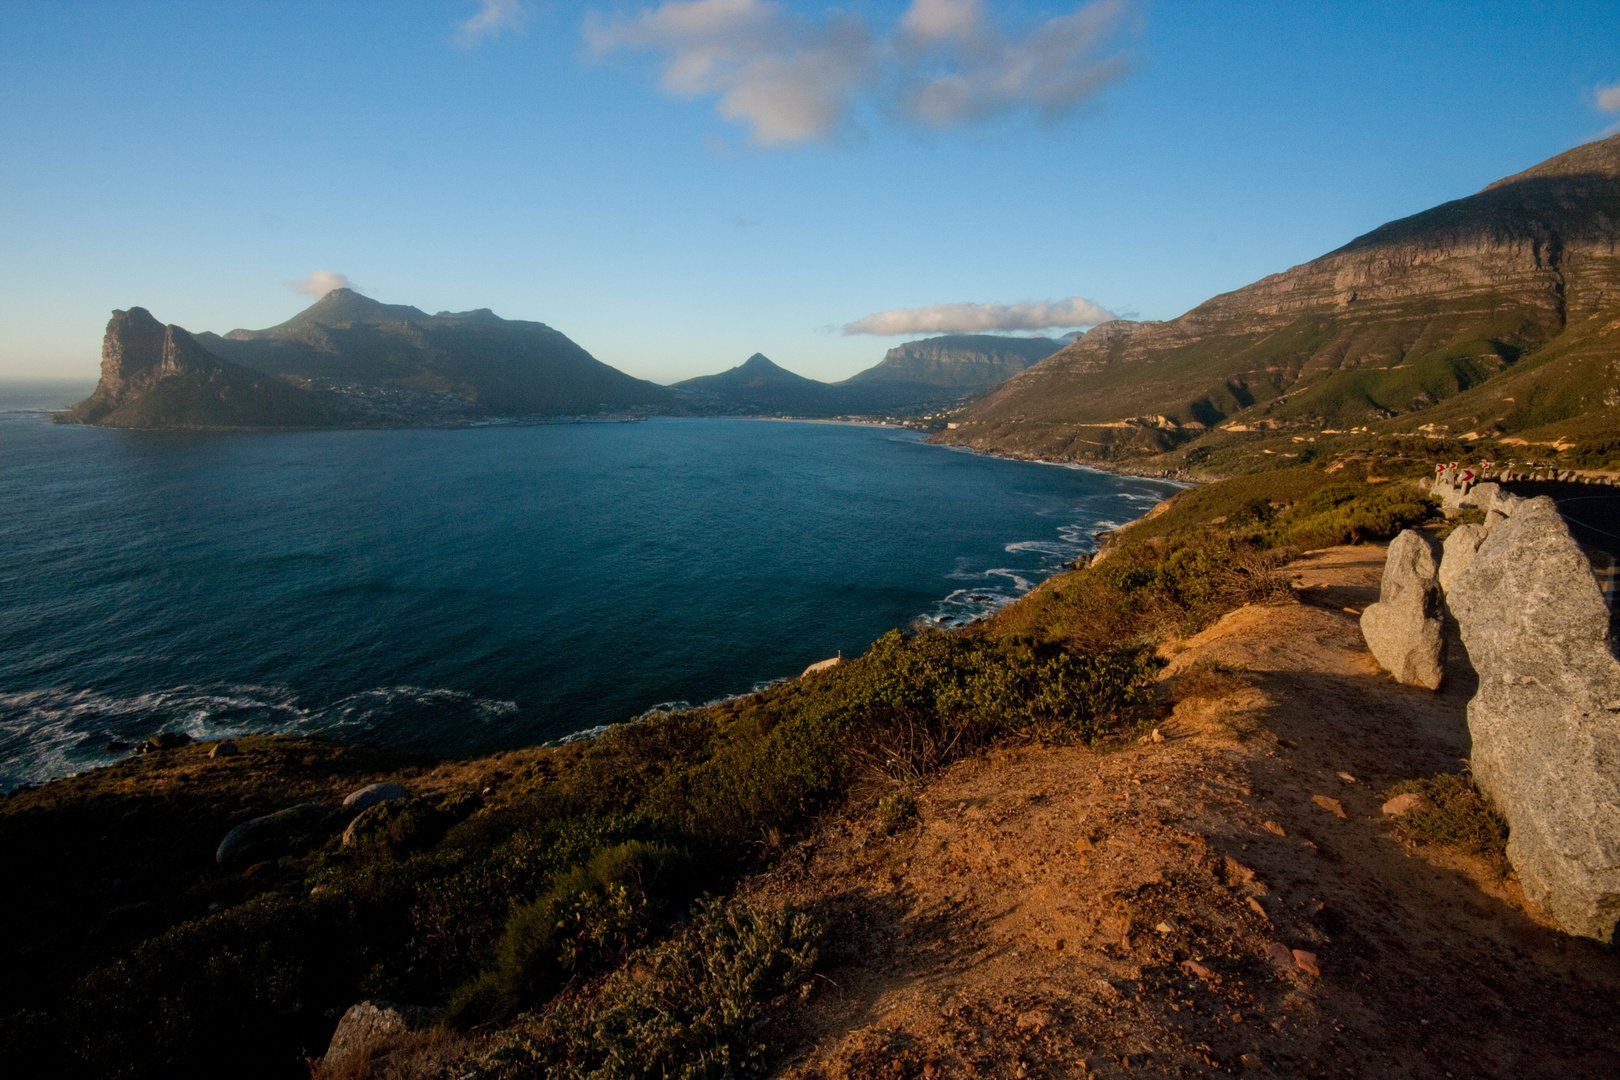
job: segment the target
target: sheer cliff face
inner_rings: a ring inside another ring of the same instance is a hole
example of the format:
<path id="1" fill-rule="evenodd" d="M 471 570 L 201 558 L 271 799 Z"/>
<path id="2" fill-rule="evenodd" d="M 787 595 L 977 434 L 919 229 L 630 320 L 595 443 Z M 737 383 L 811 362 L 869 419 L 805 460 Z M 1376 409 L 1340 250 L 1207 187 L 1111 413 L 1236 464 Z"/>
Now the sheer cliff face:
<path id="1" fill-rule="evenodd" d="M 104 336 L 100 381 L 93 395 L 58 417 L 64 421 L 108 426 L 144 428 L 283 427 L 323 426 L 333 422 L 337 412 L 328 397 L 302 390 L 272 376 L 242 368 L 209 353 L 182 327 L 160 324 L 147 310 L 137 307 L 113 313 Z"/>
<path id="2" fill-rule="evenodd" d="M 95 396 L 108 406 L 115 407 L 154 387 L 163 379 L 193 373 L 207 377 L 220 375 L 227 364 L 205 351 L 188 332 L 178 326 L 161 324 L 144 308 L 134 307 L 126 311 L 114 311 L 104 337 L 100 380 Z"/>
<path id="3" fill-rule="evenodd" d="M 1569 153 L 1471 196 L 1384 226 L 1323 257 L 1218 297 L 1167 323 L 1107 323 L 1019 376 L 964 414 L 945 439 L 995 450 L 1096 459 L 1167 449 L 1218 425 L 1346 428 L 1419 413 L 1522 368 L 1553 345 L 1612 353 L 1617 342 L 1592 340 L 1591 322 L 1620 314 L 1620 141 L 1619 136 Z M 1470 404 L 1456 423 L 1498 422 Z"/>

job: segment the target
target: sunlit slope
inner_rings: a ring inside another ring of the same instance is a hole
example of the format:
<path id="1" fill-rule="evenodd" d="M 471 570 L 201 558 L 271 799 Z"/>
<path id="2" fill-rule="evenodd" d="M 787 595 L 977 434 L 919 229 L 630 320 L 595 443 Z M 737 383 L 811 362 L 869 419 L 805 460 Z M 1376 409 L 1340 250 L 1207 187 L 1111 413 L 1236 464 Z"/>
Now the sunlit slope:
<path id="1" fill-rule="evenodd" d="M 1323 257 L 1213 299 L 1169 323 L 1105 323 L 963 412 L 942 439 L 991 450 L 1075 459 L 1107 458 L 1157 452 L 1198 439 L 1212 427 L 1342 429 L 1366 425 L 1409 427 L 1474 418 L 1499 434 L 1610 408 L 1589 384 L 1620 351 L 1620 338 L 1603 329 L 1620 311 L 1620 140 L 1619 136 L 1569 152 L 1472 195 L 1381 227 Z M 1486 388 L 1522 374 L 1528 388 L 1505 414 L 1488 405 Z"/>

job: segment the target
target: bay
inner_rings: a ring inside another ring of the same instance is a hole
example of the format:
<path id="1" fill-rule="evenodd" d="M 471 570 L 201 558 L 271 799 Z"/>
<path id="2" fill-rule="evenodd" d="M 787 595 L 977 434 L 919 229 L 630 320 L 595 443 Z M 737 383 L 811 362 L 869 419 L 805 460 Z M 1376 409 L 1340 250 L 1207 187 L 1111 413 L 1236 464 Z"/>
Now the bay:
<path id="1" fill-rule="evenodd" d="M 676 702 L 701 702 L 752 689 L 839 653 L 853 657 L 891 627 L 958 624 L 996 609 L 1093 547 L 1093 533 L 1136 517 L 1175 489 L 1169 484 L 1082 469 L 994 459 L 925 444 L 916 432 L 886 427 L 730 419 L 684 419 L 423 430 L 268 433 L 141 433 L 49 424 L 48 411 L 86 394 L 88 386 L 0 383 L 0 788 L 108 763 L 156 731 L 183 730 L 199 738 L 270 730 L 322 735 L 463 756 L 568 736 Z"/>

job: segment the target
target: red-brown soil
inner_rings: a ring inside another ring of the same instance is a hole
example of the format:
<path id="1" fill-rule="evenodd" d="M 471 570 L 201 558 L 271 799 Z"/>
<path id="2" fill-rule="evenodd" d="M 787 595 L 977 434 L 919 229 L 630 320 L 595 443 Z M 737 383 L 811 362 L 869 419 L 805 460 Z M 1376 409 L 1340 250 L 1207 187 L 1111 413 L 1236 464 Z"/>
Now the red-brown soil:
<path id="1" fill-rule="evenodd" d="M 918 819 L 886 835 L 868 815 L 828 823 L 743 890 L 755 903 L 791 903 L 819 910 L 830 929 L 818 992 L 782 1035 L 786 1078 L 1086 1076 L 1620 1077 L 1620 956 L 1549 928 L 1514 885 L 1478 860 L 1404 840 L 1380 811 L 1381 793 L 1395 781 L 1460 769 L 1469 747 L 1464 711 L 1474 678 L 1457 647 L 1441 693 L 1403 687 L 1379 672 L 1364 648 L 1353 612 L 1376 598 L 1383 550 L 1363 547 L 1313 552 L 1292 566 L 1302 603 L 1244 607 L 1168 651 L 1162 736 L 1109 754 L 1078 748 L 1014 748 L 958 763 L 918 791 Z"/>

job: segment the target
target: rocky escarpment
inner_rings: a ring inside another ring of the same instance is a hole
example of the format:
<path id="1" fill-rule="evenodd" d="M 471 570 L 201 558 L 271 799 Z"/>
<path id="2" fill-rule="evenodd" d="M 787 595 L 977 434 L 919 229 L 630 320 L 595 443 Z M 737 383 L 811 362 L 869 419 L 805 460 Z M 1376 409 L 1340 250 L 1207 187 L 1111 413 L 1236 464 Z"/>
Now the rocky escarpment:
<path id="1" fill-rule="evenodd" d="M 277 377 L 236 365 L 207 351 L 182 327 L 161 324 L 143 307 L 113 312 L 104 336 L 100 382 L 92 395 L 57 417 L 60 421 L 115 427 L 160 428 L 319 427 L 343 422 L 344 414 L 334 396 L 298 388 Z"/>
<path id="2" fill-rule="evenodd" d="M 1476 194 L 1388 224 L 1308 263 L 1207 301 L 1175 320 L 1153 324 L 1105 324 L 1018 376 L 961 415 L 941 440 L 988 450 L 1083 460 L 1161 452 L 1201 437 L 1213 427 L 1342 429 L 1407 417 L 1416 424 L 1485 425 L 1491 430 L 1521 430 L 1584 411 L 1620 407 L 1620 395 L 1610 404 L 1600 385 L 1548 409 L 1509 392 L 1501 406 L 1462 396 L 1504 376 L 1559 357 L 1558 386 L 1596 377 L 1578 365 L 1593 357 L 1616 360 L 1620 339 L 1607 332 L 1620 312 L 1620 135 L 1560 156 Z M 1454 411 L 1430 410 L 1453 399 L 1462 403 Z M 1164 424 L 1138 424 L 1140 417 L 1164 417 Z M 1537 401 L 1550 401 L 1548 388 L 1538 388 Z"/>
<path id="3" fill-rule="evenodd" d="M 1060 343 L 1048 338 L 1018 338 L 990 335 L 946 335 L 908 343 L 890 349 L 880 363 L 845 380 L 847 385 L 903 383 L 952 389 L 964 392 L 981 391 L 997 386 L 1058 350 Z"/>

